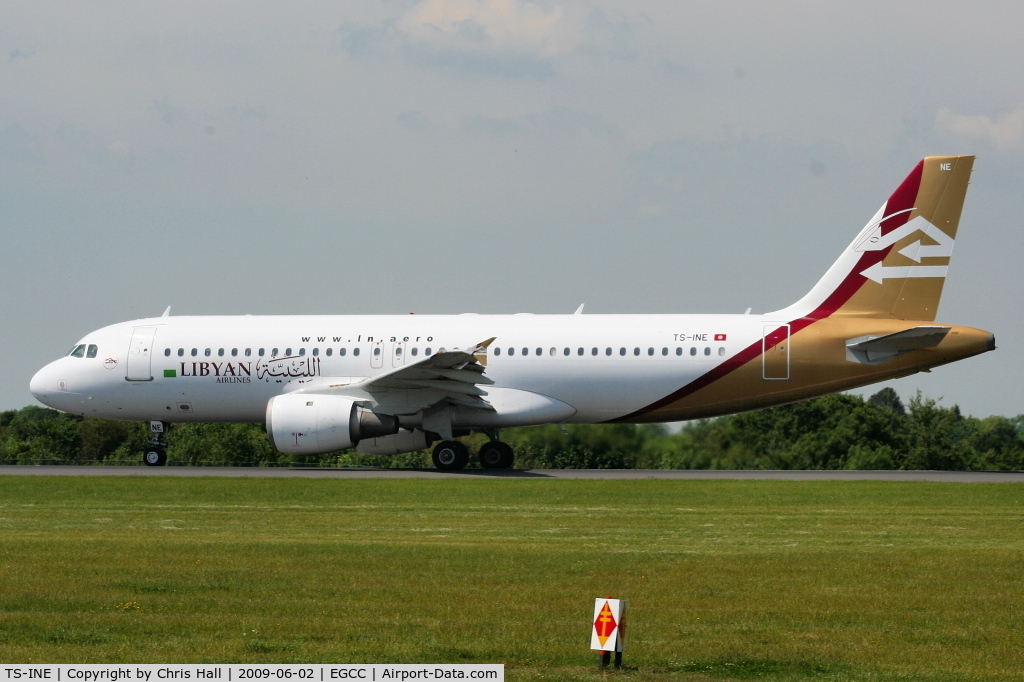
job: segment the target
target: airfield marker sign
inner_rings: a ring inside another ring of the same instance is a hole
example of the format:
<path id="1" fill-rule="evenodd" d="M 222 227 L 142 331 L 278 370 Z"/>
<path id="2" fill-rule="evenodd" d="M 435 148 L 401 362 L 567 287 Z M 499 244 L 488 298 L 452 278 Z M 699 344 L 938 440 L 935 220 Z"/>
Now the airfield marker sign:
<path id="1" fill-rule="evenodd" d="M 607 597 L 595 599 L 594 614 L 592 628 L 591 649 L 600 652 L 599 662 L 602 667 L 607 666 L 610 661 L 610 655 L 612 651 L 616 652 L 615 661 L 616 667 L 621 667 L 621 659 L 625 641 L 625 615 L 628 601 Z"/>

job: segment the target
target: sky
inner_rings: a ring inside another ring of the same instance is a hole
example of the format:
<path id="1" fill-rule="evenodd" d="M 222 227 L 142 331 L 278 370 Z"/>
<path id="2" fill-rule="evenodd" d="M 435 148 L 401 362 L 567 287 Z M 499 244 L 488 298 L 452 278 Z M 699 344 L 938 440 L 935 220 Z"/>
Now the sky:
<path id="1" fill-rule="evenodd" d="M 585 302 L 587 313 L 760 313 L 783 308 L 807 292 L 922 156 L 976 154 L 977 158 L 938 319 L 993 331 L 998 351 L 891 383 L 906 401 L 918 391 L 976 416 L 1024 414 L 1020 256 L 1024 253 L 1024 98 L 1023 3 L 747 1 L 712 3 L 581 0 L 386 0 L 382 2 L 14 2 L 0 3 L 0 340 L 8 358 L 0 366 L 0 410 L 34 403 L 27 384 L 35 370 L 64 353 L 86 332 L 115 322 L 158 315 L 170 304 L 173 314 L 569 313 Z"/>

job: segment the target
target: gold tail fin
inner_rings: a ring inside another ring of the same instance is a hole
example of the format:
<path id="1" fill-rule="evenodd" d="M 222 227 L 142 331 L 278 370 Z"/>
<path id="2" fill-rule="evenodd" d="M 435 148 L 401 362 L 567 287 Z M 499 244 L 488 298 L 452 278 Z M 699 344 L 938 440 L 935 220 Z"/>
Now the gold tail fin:
<path id="1" fill-rule="evenodd" d="M 973 163 L 974 156 L 937 156 L 924 158 L 907 177 L 849 247 L 809 294 L 788 309 L 802 316 L 819 319 L 833 315 L 885 317 L 929 321 L 935 318 L 951 256 Z"/>

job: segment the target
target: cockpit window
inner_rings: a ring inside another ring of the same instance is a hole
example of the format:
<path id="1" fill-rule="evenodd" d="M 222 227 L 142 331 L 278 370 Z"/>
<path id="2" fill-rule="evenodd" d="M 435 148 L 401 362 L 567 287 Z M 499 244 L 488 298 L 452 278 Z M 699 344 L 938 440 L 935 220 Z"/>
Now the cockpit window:
<path id="1" fill-rule="evenodd" d="M 86 349 L 86 344 L 80 344 L 73 348 L 69 354 L 72 357 L 80 358 L 84 357 Z"/>
<path id="2" fill-rule="evenodd" d="M 90 344 L 88 347 L 86 357 L 89 358 L 96 358 L 98 351 L 98 347 L 94 344 Z"/>

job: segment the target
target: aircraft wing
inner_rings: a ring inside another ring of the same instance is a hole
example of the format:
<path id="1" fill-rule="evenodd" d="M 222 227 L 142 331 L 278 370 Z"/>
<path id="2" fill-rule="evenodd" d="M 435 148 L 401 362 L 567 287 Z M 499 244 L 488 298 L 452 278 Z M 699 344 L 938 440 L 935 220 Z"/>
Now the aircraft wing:
<path id="1" fill-rule="evenodd" d="M 491 385 L 495 382 L 485 375 L 488 346 L 496 339 L 493 337 L 466 349 L 441 349 L 432 355 L 382 374 L 353 383 L 325 384 L 301 390 L 310 393 L 340 393 L 348 395 L 368 394 L 382 403 L 403 411 L 422 409 L 434 405 L 443 400 L 449 403 L 488 410 L 494 409 L 484 398 L 487 394 L 480 385 Z"/>

